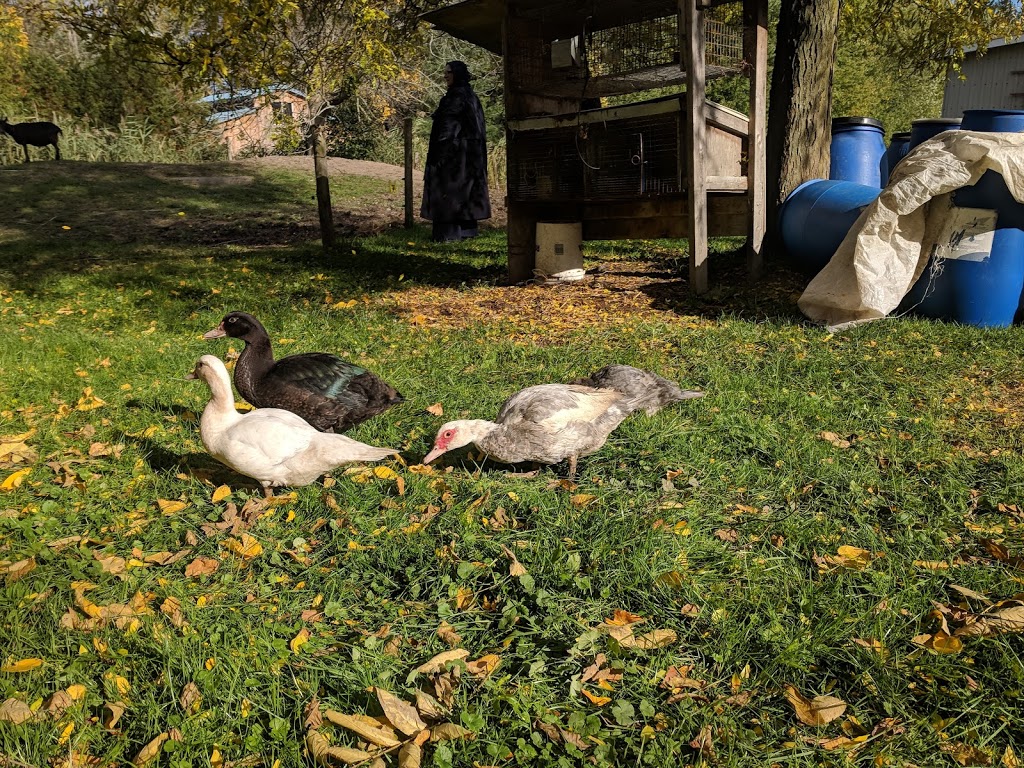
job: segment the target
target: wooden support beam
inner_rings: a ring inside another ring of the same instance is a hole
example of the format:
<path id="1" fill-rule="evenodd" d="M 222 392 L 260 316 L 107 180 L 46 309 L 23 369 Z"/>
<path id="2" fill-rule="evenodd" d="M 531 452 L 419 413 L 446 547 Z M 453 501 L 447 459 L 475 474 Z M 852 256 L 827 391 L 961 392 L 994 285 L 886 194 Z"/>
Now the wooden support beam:
<path id="1" fill-rule="evenodd" d="M 686 71 L 687 89 L 687 104 L 683 122 L 687 155 L 686 179 L 687 185 L 687 212 L 690 246 L 690 288 L 697 293 L 705 293 L 709 287 L 708 264 L 707 196 L 705 170 L 706 134 L 705 111 L 705 53 L 704 14 L 696 0 L 679 0 L 680 19 L 680 50 L 684 52 L 682 63 Z"/>
<path id="2" fill-rule="evenodd" d="M 768 36 L 767 23 L 767 0 L 744 0 L 744 60 L 749 78 L 749 98 L 747 174 L 750 217 L 747 251 L 747 269 L 749 278 L 756 281 L 764 271 L 764 252 L 766 225 L 766 172 L 767 64 Z"/>
<path id="3" fill-rule="evenodd" d="M 414 223 L 413 175 L 413 121 L 411 117 L 406 117 L 403 121 L 404 153 L 404 224 L 405 228 L 411 228 Z"/>

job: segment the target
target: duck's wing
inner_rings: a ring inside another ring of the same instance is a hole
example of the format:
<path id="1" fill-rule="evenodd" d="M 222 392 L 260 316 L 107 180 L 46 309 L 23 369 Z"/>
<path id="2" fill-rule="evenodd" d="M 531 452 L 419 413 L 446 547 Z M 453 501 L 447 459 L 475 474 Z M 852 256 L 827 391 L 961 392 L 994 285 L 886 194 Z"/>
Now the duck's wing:
<path id="1" fill-rule="evenodd" d="M 545 384 L 527 388 L 511 396 L 503 405 L 496 420 L 500 424 L 510 425 L 524 423 L 535 424 L 550 432 L 556 432 L 575 422 L 592 422 L 600 418 L 610 409 L 623 401 L 623 395 L 612 390 L 595 389 L 583 386 L 558 384 Z"/>
<path id="2" fill-rule="evenodd" d="M 295 387 L 338 402 L 350 408 L 360 407 L 366 403 L 365 388 L 353 384 L 370 373 L 363 368 L 329 353 L 305 353 L 284 357 L 276 362 L 264 381 L 278 387 Z"/>
<path id="3" fill-rule="evenodd" d="M 271 466 L 285 463 L 308 448 L 318 432 L 298 415 L 282 409 L 266 408 L 256 410 L 244 415 L 223 434 L 223 444 L 224 453 L 230 454 L 232 465 L 243 471 L 239 463 L 244 462 L 252 466 Z"/>

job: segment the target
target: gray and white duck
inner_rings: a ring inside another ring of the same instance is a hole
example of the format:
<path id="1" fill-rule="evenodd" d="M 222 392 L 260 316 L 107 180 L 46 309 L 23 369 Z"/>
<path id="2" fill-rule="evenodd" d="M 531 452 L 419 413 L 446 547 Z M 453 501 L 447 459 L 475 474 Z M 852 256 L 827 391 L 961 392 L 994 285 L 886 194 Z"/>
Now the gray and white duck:
<path id="1" fill-rule="evenodd" d="M 234 383 L 241 396 L 256 408 L 281 408 L 297 414 L 318 430 L 325 432 L 343 432 L 403 401 L 403 397 L 397 390 L 373 373 L 330 353 L 301 353 L 275 360 L 269 336 L 263 325 L 251 314 L 236 311 L 226 315 L 218 326 L 204 334 L 205 339 L 232 337 L 241 339 L 245 345 L 234 367 Z"/>
<path id="2" fill-rule="evenodd" d="M 544 464 L 553 464 L 569 459 L 569 477 L 575 476 L 578 457 L 592 455 L 603 447 L 612 431 L 629 415 L 628 396 L 610 389 L 601 389 L 571 384 L 543 384 L 526 388 L 507 398 L 494 421 L 478 419 L 451 421 L 441 426 L 436 435 L 433 448 L 423 459 L 424 464 L 430 463 L 448 451 L 473 443 L 485 454 L 496 461 L 512 464 L 529 461 Z"/>
<path id="3" fill-rule="evenodd" d="M 211 397 L 200 418 L 200 436 L 207 451 L 215 458 L 240 474 L 256 479 L 263 487 L 265 496 L 272 496 L 274 487 L 307 485 L 345 463 L 380 460 L 398 453 L 395 449 L 370 446 L 343 435 L 320 432 L 292 411 L 274 408 L 261 408 L 242 414 L 235 410 L 228 371 L 220 359 L 210 354 L 200 358 L 188 379 L 201 379 L 209 386 Z"/>

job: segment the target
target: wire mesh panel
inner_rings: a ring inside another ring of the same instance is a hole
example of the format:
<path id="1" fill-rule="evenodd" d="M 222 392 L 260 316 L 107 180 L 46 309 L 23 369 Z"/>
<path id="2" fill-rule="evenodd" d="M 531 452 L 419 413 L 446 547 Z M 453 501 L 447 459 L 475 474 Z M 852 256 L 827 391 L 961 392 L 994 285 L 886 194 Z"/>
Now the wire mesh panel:
<path id="1" fill-rule="evenodd" d="M 515 132 L 510 139 L 508 188 L 511 199 L 518 201 L 575 201 L 579 202 L 629 200 L 681 193 L 680 112 L 671 112 L 562 127 Z"/>
<path id="2" fill-rule="evenodd" d="M 631 16 L 597 29 L 589 29 L 586 17 L 580 17 L 572 35 L 567 35 L 564 23 L 560 26 L 562 38 L 553 38 L 554 33 L 544 16 L 510 19 L 509 86 L 520 90 L 579 98 L 620 94 L 682 83 L 685 79 L 680 56 L 678 14 L 659 11 L 657 15 L 640 18 L 634 8 Z M 742 63 L 742 27 L 734 23 L 731 17 L 710 11 L 705 15 L 705 66 L 707 76 L 712 77 L 738 72 Z"/>

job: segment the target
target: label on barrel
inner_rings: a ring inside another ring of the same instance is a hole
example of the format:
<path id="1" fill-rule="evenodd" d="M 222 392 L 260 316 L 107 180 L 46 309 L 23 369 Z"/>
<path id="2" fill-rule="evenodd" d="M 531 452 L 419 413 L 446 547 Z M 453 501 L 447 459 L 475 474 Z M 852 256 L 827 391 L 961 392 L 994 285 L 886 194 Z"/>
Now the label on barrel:
<path id="1" fill-rule="evenodd" d="M 939 235 L 934 256 L 941 258 L 980 262 L 990 258 L 997 221 L 997 212 L 993 210 L 972 208 L 951 207 Z"/>

